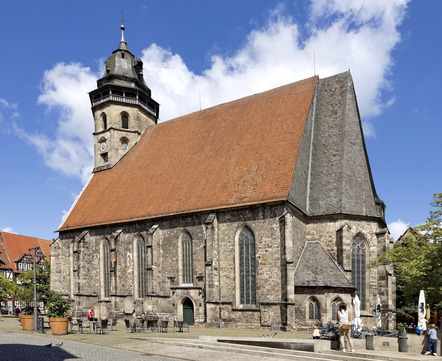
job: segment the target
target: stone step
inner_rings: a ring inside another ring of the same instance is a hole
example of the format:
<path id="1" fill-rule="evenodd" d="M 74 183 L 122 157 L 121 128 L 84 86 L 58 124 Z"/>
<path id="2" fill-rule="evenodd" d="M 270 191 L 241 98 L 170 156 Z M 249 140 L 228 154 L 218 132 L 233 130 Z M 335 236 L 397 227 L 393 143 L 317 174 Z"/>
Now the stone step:
<path id="1" fill-rule="evenodd" d="M 158 342 L 172 344 L 176 346 L 180 346 L 202 348 L 221 351 L 224 352 L 232 352 L 245 354 L 278 358 L 278 359 L 299 360 L 333 360 L 352 361 L 381 360 L 389 360 L 389 358 L 378 358 L 372 354 L 368 355 L 357 353 L 346 353 L 335 351 L 329 351 L 321 353 L 317 353 L 308 351 L 289 350 L 258 346 L 245 345 L 241 345 L 230 343 L 224 343 L 192 339 L 156 339 L 148 339 L 153 342 Z"/>

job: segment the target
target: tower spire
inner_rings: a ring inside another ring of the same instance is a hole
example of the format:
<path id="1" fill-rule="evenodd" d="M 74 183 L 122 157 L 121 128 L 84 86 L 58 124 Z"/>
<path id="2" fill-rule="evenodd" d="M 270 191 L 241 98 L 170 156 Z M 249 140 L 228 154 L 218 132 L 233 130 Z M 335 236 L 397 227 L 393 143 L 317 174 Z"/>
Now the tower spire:
<path id="1" fill-rule="evenodd" d="M 121 39 L 120 43 L 121 42 L 125 42 L 124 35 L 124 33 L 125 27 L 122 23 L 120 27 L 122 32 Z M 124 20 L 125 19 L 121 20 L 124 21 Z"/>

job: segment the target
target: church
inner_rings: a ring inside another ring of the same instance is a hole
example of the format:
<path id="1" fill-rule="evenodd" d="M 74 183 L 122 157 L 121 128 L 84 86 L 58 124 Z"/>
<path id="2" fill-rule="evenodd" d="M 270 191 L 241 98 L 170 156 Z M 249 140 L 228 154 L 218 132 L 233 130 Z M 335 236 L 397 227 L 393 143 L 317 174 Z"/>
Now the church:
<path id="1" fill-rule="evenodd" d="M 384 215 L 385 205 L 376 193 L 364 139 L 354 86 L 350 71 L 322 79 L 316 76 L 159 123 L 159 107 L 143 77 L 143 63 L 129 51 L 122 25 L 122 36 L 118 47 L 105 62 L 105 72 L 90 95 L 94 125 L 94 173 L 58 230 L 59 236 L 51 246 L 51 287 L 73 300 L 72 315 L 83 317 L 92 306 L 100 318 L 120 318 L 144 314 L 203 326 L 265 328 L 290 330 L 335 320 L 337 304 L 344 302 L 350 306 L 356 294 L 361 302 L 361 319 L 367 329 L 374 325 L 373 309 L 378 295 L 381 301 L 382 329 L 393 329 L 395 325 L 395 278 L 389 266 L 367 268 L 370 261 L 392 246 Z"/>

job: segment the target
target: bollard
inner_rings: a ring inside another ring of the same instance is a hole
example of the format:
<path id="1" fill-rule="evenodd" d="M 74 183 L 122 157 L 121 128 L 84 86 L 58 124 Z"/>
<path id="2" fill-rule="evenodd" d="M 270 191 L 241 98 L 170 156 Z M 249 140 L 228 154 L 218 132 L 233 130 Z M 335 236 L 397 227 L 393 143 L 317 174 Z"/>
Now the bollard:
<path id="1" fill-rule="evenodd" d="M 399 331 L 398 336 L 398 351 L 401 352 L 407 352 L 408 350 L 407 340 L 408 338 L 407 333 L 405 329 L 403 329 Z"/>
<path id="2" fill-rule="evenodd" d="M 365 335 L 366 345 L 366 349 L 369 350 L 374 350 L 374 335 L 372 333 L 368 333 Z"/>
<path id="3" fill-rule="evenodd" d="M 44 333 L 44 318 L 42 317 L 38 317 L 37 322 L 37 332 L 40 333 Z"/>

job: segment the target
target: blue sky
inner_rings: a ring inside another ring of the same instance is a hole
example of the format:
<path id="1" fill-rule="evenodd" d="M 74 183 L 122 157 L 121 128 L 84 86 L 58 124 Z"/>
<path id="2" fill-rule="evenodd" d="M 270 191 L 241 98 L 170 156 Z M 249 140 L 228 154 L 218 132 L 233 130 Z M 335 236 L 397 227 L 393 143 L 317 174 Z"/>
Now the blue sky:
<path id="1" fill-rule="evenodd" d="M 427 0 L 399 0 L 381 1 L 347 0 L 279 1 L 269 0 L 179 1 L 47 1 L 33 2 L 18 0 L 2 3 L 2 56 L 0 60 L 0 143 L 1 185 L 0 230 L 49 239 L 57 237 L 55 231 L 90 175 L 92 167 L 92 141 L 93 121 L 87 93 L 95 88 L 97 78 L 102 77 L 104 60 L 117 48 L 121 35 L 119 27 L 123 12 L 126 29 L 125 36 L 130 52 L 143 58 L 145 79 L 154 97 L 161 105 L 161 121 L 220 103 L 269 89 L 316 74 L 325 77 L 350 69 L 354 80 L 375 184 L 379 196 L 387 205 L 386 219 L 393 236 L 399 235 L 409 223 L 413 226 L 423 223 L 428 215 L 433 193 L 440 192 L 442 175 L 440 97 L 442 50 L 440 46 L 442 2 Z"/>

